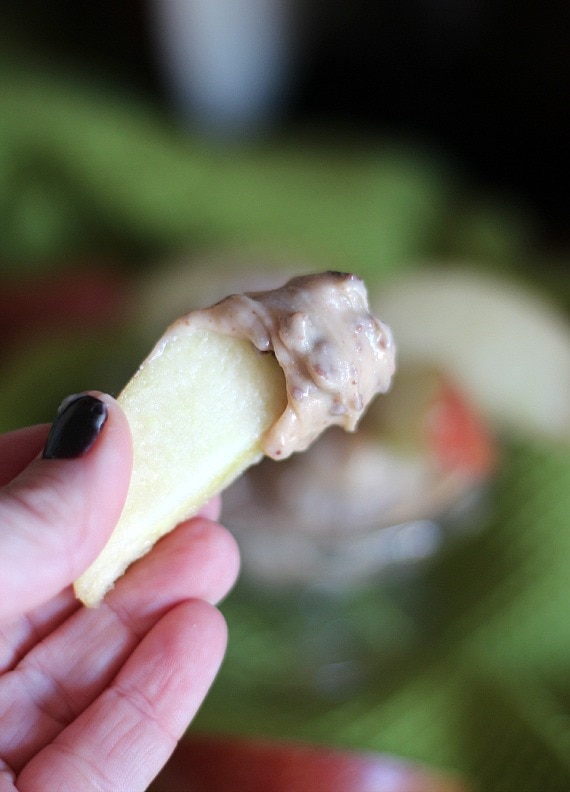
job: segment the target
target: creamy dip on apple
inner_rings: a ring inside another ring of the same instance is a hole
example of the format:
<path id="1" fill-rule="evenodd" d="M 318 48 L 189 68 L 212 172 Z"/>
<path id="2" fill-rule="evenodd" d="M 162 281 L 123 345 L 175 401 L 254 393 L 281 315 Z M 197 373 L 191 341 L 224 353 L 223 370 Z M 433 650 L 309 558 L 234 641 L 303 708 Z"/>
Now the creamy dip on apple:
<path id="1" fill-rule="evenodd" d="M 287 393 L 287 405 L 284 412 L 265 434 L 262 443 L 264 453 L 274 459 L 282 459 L 297 451 L 303 451 L 328 425 L 338 425 L 352 432 L 373 396 L 388 391 L 395 368 L 395 349 L 390 329 L 370 313 L 365 284 L 354 274 L 327 272 L 322 274 L 295 277 L 279 289 L 230 296 L 209 308 L 193 312 L 183 319 L 188 325 L 248 339 L 260 352 L 273 353 L 284 371 Z"/>

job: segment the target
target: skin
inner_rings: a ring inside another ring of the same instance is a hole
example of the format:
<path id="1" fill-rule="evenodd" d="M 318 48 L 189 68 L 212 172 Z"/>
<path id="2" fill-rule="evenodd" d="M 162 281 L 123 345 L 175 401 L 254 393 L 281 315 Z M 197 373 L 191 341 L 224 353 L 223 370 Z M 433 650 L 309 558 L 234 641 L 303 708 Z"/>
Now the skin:
<path id="1" fill-rule="evenodd" d="M 240 561 L 234 539 L 217 522 L 219 503 L 209 504 L 201 515 L 179 526 L 122 577 L 98 609 L 86 609 L 78 604 L 69 585 L 96 556 L 112 530 L 123 505 L 131 469 L 130 434 L 120 407 L 109 397 L 98 394 L 108 404 L 109 414 L 100 436 L 85 456 L 74 460 L 43 460 L 39 457 L 49 426 L 32 427 L 0 437 L 0 792 L 39 792 L 48 789 L 58 792 L 82 790 L 142 792 L 165 764 L 205 697 L 222 661 L 227 637 L 225 622 L 215 605 L 235 583 Z"/>

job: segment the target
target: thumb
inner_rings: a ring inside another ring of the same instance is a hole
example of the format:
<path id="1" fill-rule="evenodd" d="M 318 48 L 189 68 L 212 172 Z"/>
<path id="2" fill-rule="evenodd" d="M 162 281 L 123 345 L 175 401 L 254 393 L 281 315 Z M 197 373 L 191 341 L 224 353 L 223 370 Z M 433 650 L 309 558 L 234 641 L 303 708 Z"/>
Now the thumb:
<path id="1" fill-rule="evenodd" d="M 83 394 L 68 398 L 60 407 L 43 452 L 0 492 L 0 621 L 25 612 L 56 594 L 68 585 L 88 566 L 105 544 L 117 521 L 125 500 L 132 468 L 132 454 L 130 434 L 126 418 L 115 400 L 104 394 Z"/>

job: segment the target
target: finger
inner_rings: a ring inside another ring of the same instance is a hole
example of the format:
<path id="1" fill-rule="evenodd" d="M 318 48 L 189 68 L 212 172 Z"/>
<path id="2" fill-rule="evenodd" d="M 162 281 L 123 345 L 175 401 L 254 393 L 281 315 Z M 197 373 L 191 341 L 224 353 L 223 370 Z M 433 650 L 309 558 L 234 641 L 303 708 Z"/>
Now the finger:
<path id="1" fill-rule="evenodd" d="M 19 619 L 9 624 L 0 624 L 0 673 L 4 673 L 12 667 L 27 650 L 66 618 L 74 607 L 73 600 L 66 596 L 65 603 L 61 602 L 62 594 L 29 614 L 26 619 Z M 0 486 L 4 486 L 23 471 L 26 466 L 40 453 L 46 441 L 49 429 L 49 424 L 44 424 L 25 428 L 6 433 L 0 437 Z"/>
<path id="2" fill-rule="evenodd" d="M 239 565 L 239 558 L 235 540 L 224 528 L 201 518 L 197 518 L 181 526 L 158 543 L 150 554 L 132 567 L 97 609 L 81 608 L 23 659 L 15 669 L 0 681 L 0 753 L 13 768 L 19 769 L 91 704 L 114 677 L 142 639 L 168 611 L 182 602 L 196 598 L 213 602 L 225 595 L 235 580 Z"/>
<path id="3" fill-rule="evenodd" d="M 220 519 L 221 509 L 221 499 L 219 495 L 217 495 L 204 505 L 200 510 L 199 514 L 204 517 L 208 519 L 216 521 Z"/>
<path id="4" fill-rule="evenodd" d="M 4 434 L 0 438 L 0 486 L 4 486 L 22 471 L 41 451 L 45 443 L 49 428 L 48 424 L 29 427 Z"/>
<path id="5" fill-rule="evenodd" d="M 11 622 L 0 626 L 0 675 L 12 670 L 31 649 L 66 621 L 80 606 L 70 588 L 66 588 L 56 596 L 29 612 L 23 617 L 18 617 Z M 0 691 L 3 684 L 0 680 Z"/>
<path id="6" fill-rule="evenodd" d="M 128 789 L 132 792 L 143 791 L 164 765 L 205 697 L 222 661 L 227 639 L 225 623 L 220 613 L 210 605 L 198 600 L 181 604 L 163 617 L 137 648 L 109 688 L 78 718 L 24 768 L 18 779 L 18 788 L 48 789 L 55 779 L 69 789 L 83 789 L 89 779 L 89 789 Z"/>
<path id="7" fill-rule="evenodd" d="M 37 458 L 19 475 L 0 491 L 0 623 L 16 614 L 25 612 L 59 592 L 82 572 L 101 550 L 118 519 L 126 496 L 132 465 L 131 441 L 127 421 L 119 406 L 111 397 L 102 395 L 100 399 L 107 416 L 99 435 L 86 453 L 76 458 Z M 84 439 L 85 427 L 70 424 L 61 432 L 61 417 L 55 424 L 55 441 L 52 433 L 51 447 L 59 441 L 64 452 L 77 452 L 76 439 Z"/>
<path id="8" fill-rule="evenodd" d="M 148 556 L 134 565 L 107 596 L 106 604 L 99 612 L 104 613 L 109 602 L 128 620 L 139 620 L 135 631 L 141 635 L 165 609 L 182 600 L 193 597 L 216 603 L 224 598 L 235 582 L 239 569 L 239 552 L 233 537 L 222 527 L 205 519 L 205 515 L 219 514 L 219 498 L 208 504 L 198 517 L 179 526 L 176 531 L 162 539 Z M 13 669 L 29 650 L 61 625 L 80 606 L 71 589 L 66 589 L 54 598 L 29 612 L 25 619 L 16 619 L 12 623 L 0 626 L 0 673 Z"/>
<path id="9" fill-rule="evenodd" d="M 182 524 L 156 544 L 152 552 L 132 566 L 127 575 L 120 579 L 104 601 L 102 606 L 127 615 L 130 620 L 136 620 L 139 630 L 175 603 L 187 598 L 197 598 L 215 604 L 225 597 L 234 584 L 239 571 L 240 561 L 238 546 L 233 536 L 223 527 L 202 517 L 197 517 Z"/>

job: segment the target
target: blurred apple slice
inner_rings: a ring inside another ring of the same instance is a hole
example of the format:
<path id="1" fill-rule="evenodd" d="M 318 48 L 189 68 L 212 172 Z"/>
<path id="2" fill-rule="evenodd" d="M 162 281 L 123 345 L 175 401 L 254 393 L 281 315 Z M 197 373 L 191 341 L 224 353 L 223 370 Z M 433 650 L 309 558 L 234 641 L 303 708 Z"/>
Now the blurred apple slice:
<path id="1" fill-rule="evenodd" d="M 449 373 L 451 377 L 485 415 L 499 427 L 556 439 L 570 440 L 570 327 L 564 316 L 534 292 L 514 282 L 475 272 L 428 270 L 386 285 L 372 300 L 374 308 L 382 312 L 398 340 L 399 359 L 402 364 L 431 364 Z"/>

